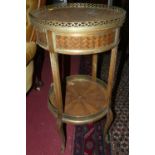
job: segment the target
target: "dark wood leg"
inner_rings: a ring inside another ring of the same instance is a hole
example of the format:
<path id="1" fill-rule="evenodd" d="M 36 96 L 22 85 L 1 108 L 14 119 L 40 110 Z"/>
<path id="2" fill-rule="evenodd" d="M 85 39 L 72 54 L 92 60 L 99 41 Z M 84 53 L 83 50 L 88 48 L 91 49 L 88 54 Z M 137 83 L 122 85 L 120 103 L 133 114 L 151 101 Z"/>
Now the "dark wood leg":
<path id="1" fill-rule="evenodd" d="M 43 82 L 41 78 L 42 69 L 44 58 L 44 51 L 41 47 L 37 46 L 37 50 L 34 60 L 34 79 L 33 77 L 34 84 L 33 82 L 34 88 L 39 91 L 40 91 L 40 89 L 43 84 Z"/>
<path id="2" fill-rule="evenodd" d="M 65 144 L 66 140 L 65 139 L 65 135 L 63 126 L 63 122 L 59 120 L 57 120 L 57 122 L 58 134 L 60 135 L 61 141 L 61 153 L 64 153 L 65 148 Z"/>
<path id="3" fill-rule="evenodd" d="M 110 108 L 107 114 L 106 118 L 106 122 L 104 128 L 104 138 L 107 143 L 108 141 L 108 131 L 113 120 L 113 114 L 111 108 Z"/>

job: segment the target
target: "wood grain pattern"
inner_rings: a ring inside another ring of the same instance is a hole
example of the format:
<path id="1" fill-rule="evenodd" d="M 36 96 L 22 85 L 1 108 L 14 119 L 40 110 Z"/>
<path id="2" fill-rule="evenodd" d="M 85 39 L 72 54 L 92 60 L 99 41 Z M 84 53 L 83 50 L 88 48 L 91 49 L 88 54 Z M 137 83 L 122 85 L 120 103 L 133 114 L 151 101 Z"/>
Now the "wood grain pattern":
<path id="1" fill-rule="evenodd" d="M 73 116 L 86 116 L 98 113 L 106 107 L 108 103 L 106 97 L 106 91 L 104 87 L 95 81 L 90 78 L 91 79 L 82 79 L 74 78 L 71 80 L 67 80 L 66 94 L 64 112 L 65 114 Z M 54 103 L 57 108 L 56 101 L 56 97 L 54 93 L 50 98 L 51 98 L 53 105 Z"/>
<path id="2" fill-rule="evenodd" d="M 78 36 L 67 36 L 69 35 L 64 36 L 60 35 L 56 35 L 56 48 L 59 49 L 67 49 L 71 50 L 76 49 L 74 50 L 79 50 L 83 49 L 84 50 L 89 49 L 93 49 L 102 48 L 100 47 L 106 46 L 113 43 L 115 38 L 114 39 L 115 33 L 114 31 L 108 31 L 107 33 L 100 35 L 94 35 Z"/>

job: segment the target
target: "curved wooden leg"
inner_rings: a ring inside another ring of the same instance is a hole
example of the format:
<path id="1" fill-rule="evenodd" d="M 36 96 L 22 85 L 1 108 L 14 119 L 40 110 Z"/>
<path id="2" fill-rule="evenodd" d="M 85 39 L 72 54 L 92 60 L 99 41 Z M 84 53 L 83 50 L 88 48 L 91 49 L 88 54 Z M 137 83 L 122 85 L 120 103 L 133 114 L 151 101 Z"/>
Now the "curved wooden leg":
<path id="1" fill-rule="evenodd" d="M 65 136 L 64 132 L 63 125 L 62 121 L 58 120 L 57 120 L 58 134 L 60 135 L 61 141 L 61 153 L 64 153 L 65 147 Z"/>
<path id="2" fill-rule="evenodd" d="M 104 128 L 104 138 L 107 143 L 108 141 L 108 131 L 111 124 L 113 120 L 113 114 L 111 108 L 110 108 L 107 114 L 106 118 L 106 122 Z"/>

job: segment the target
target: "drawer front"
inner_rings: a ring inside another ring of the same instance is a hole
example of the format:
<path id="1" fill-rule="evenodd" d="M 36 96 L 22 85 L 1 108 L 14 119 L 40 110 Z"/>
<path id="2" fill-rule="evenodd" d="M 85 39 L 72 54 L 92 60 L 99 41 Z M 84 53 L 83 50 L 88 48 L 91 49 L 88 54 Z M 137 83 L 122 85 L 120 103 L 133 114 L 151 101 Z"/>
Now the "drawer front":
<path id="1" fill-rule="evenodd" d="M 110 49 L 118 43 L 118 37 L 116 37 L 116 29 L 110 29 L 106 30 L 92 32 L 78 33 L 62 33 L 54 32 L 52 33 L 54 52 L 65 54 L 75 55 L 79 54 L 82 55 L 89 54 L 98 53 L 106 51 Z M 47 37 L 47 31 L 44 31 L 36 30 L 37 42 L 41 47 L 47 50 L 48 50 L 49 45 Z"/>
<path id="2" fill-rule="evenodd" d="M 103 31 L 95 33 L 81 34 L 76 33 L 72 34 L 56 34 L 55 37 L 55 50 L 60 53 L 64 53 L 67 52 L 67 54 L 76 54 L 76 51 L 81 54 L 90 54 L 94 52 L 97 53 L 101 50 L 103 49 L 106 48 L 106 49 L 109 48 L 115 44 L 115 36 L 116 32 L 114 29 L 110 29 L 110 30 Z"/>
<path id="3" fill-rule="evenodd" d="M 115 31 L 112 30 L 105 33 L 106 32 L 101 32 L 101 34 L 92 34 L 81 36 L 68 36 L 56 35 L 56 49 L 63 50 L 86 50 L 102 48 L 104 46 L 105 46 L 109 45 L 113 43 L 115 39 Z"/>

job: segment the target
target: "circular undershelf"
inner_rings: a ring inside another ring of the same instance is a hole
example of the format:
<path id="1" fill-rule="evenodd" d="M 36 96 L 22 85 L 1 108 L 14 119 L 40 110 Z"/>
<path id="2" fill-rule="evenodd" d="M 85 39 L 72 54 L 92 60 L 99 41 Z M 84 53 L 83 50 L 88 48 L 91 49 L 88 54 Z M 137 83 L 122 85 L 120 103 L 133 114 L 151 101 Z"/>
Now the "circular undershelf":
<path id="1" fill-rule="evenodd" d="M 75 76 L 71 76 L 67 77 L 66 86 L 66 94 L 64 108 L 64 112 L 62 115 L 62 119 L 64 122 L 68 122 L 76 124 L 84 124 L 86 123 L 95 121 L 101 118 L 107 113 L 108 105 L 107 95 L 106 86 L 103 81 L 99 80 L 100 79 L 94 80 L 93 81 L 92 77 L 84 75 L 73 75 Z M 57 105 L 55 101 L 54 85 L 52 84 L 50 88 L 49 95 L 49 108 L 52 113 L 56 116 L 57 116 Z"/>

